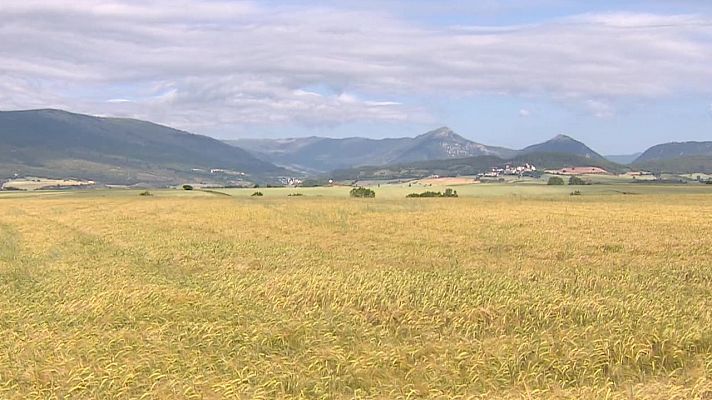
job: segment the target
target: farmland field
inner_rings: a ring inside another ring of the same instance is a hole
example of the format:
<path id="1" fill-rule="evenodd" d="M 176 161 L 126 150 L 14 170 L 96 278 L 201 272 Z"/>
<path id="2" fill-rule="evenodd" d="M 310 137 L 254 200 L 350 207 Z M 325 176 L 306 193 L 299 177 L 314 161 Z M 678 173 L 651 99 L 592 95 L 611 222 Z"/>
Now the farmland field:
<path id="1" fill-rule="evenodd" d="M 0 195 L 0 398 L 345 398 L 512 398 L 711 399 L 712 390 L 712 189 L 709 185 L 657 187 L 643 185 L 581 186 L 582 196 L 570 196 L 571 187 L 481 185 L 458 187 L 459 199 L 404 199 L 405 194 L 426 189 L 402 185 L 377 188 L 377 199 L 348 199 L 348 188 L 262 189 L 265 197 L 251 198 L 254 189 L 228 189 L 225 193 L 161 191 L 143 197 L 133 190 Z M 305 196 L 288 198 L 295 191 Z"/>

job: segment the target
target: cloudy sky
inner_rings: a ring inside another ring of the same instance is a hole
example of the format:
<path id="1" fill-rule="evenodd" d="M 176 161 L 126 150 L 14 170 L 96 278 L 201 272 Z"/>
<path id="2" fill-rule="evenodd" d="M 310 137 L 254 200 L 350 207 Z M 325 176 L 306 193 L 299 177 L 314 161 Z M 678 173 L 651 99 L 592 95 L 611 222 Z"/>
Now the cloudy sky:
<path id="1" fill-rule="evenodd" d="M 0 110 L 55 108 L 99 115 L 137 117 L 216 137 L 367 136 L 372 137 L 411 136 L 445 125 L 471 139 L 488 144 L 520 147 L 564 132 L 607 154 L 635 152 L 658 142 L 677 140 L 712 140 L 712 1 L 706 0 L 575 1 L 571 0 L 350 0 L 328 1 L 285 0 L 239 1 L 217 0 L 0 0 Z"/>

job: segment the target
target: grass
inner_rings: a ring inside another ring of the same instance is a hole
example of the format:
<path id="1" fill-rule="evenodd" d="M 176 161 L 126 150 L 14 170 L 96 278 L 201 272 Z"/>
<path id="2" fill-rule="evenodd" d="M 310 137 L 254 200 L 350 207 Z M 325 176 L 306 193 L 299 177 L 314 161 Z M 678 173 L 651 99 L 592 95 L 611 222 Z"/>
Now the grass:
<path id="1" fill-rule="evenodd" d="M 365 186 L 374 190 L 378 199 L 387 199 L 391 200 L 404 199 L 409 193 L 427 191 L 439 191 L 443 192 L 448 188 L 456 189 L 461 197 L 488 198 L 513 197 L 539 199 L 543 198 L 558 199 L 574 190 L 579 190 L 585 195 L 591 195 L 595 196 L 629 194 L 655 195 L 666 194 L 670 195 L 685 194 L 712 194 L 712 187 L 695 183 L 683 185 L 635 184 L 598 184 L 583 186 L 549 186 L 544 183 L 530 183 L 492 184 L 488 183 L 450 186 L 445 185 L 399 184 L 372 184 Z M 224 189 L 215 189 L 215 191 L 227 194 L 237 198 L 248 198 L 256 191 L 262 192 L 265 198 L 286 198 L 289 194 L 300 193 L 305 197 L 348 198 L 351 187 L 343 186 L 333 187 L 295 188 Z"/>
<path id="2" fill-rule="evenodd" d="M 570 188 L 489 186 L 457 187 L 460 199 L 402 199 L 415 188 L 381 188 L 377 200 L 348 199 L 348 189 L 304 189 L 302 198 L 287 198 L 297 189 L 261 189 L 265 198 L 248 198 L 255 190 L 228 191 L 233 197 L 197 191 L 152 191 L 153 197 L 140 197 L 137 191 L 111 191 L 0 197 L 0 398 L 563 398 L 711 398 L 712 386 L 712 230 L 707 217 L 712 211 L 712 190 L 703 186 L 660 187 L 654 195 L 647 186 L 577 187 L 584 196 L 569 197 Z M 640 195 L 622 195 L 636 189 Z"/>

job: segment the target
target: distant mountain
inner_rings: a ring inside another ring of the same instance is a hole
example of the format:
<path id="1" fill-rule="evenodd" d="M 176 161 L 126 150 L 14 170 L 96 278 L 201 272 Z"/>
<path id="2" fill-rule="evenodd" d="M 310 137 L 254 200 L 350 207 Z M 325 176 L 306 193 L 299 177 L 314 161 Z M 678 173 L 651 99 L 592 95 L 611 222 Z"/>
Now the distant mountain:
<path id="1" fill-rule="evenodd" d="M 230 144 L 245 148 L 259 158 L 287 167 L 314 172 L 326 172 L 336 169 L 365 165 L 383 165 L 406 162 L 439 159 L 450 159 L 486 155 L 509 157 L 515 155 L 516 151 L 504 148 L 483 145 L 467 139 L 444 127 L 413 138 L 376 139 L 358 138 L 334 139 L 316 137 L 272 140 L 256 139 L 244 139 L 227 142 Z"/>
<path id="2" fill-rule="evenodd" d="M 359 167 L 334 171 L 332 175 L 334 179 L 341 180 L 397 179 L 413 179 L 425 177 L 432 175 L 450 176 L 465 175 L 474 175 L 486 172 L 495 167 L 503 167 L 507 165 L 521 165 L 527 163 L 535 165 L 539 170 L 550 169 L 558 169 L 573 166 L 585 166 L 600 167 L 612 173 L 619 173 L 629 170 L 626 167 L 604 159 L 594 159 L 581 155 L 562 153 L 530 152 L 532 153 L 520 154 L 510 159 L 505 159 L 494 156 L 482 156 L 458 159 L 435 160 L 396 164 L 392 165 Z"/>
<path id="3" fill-rule="evenodd" d="M 383 164 L 396 157 L 400 148 L 405 146 L 410 139 L 406 138 L 377 140 L 373 139 L 357 138 L 336 139 L 319 137 L 280 139 L 244 139 L 229 141 L 227 143 L 238 146 L 247 150 L 257 157 L 288 168 L 315 173 L 326 172 L 334 169 L 366 164 Z"/>
<path id="4" fill-rule="evenodd" d="M 604 157 L 594 151 L 584 144 L 566 135 L 558 135 L 553 138 L 543 143 L 532 145 L 521 150 L 518 154 L 539 153 L 557 153 L 578 155 L 591 160 L 604 160 Z"/>
<path id="5" fill-rule="evenodd" d="M 657 145 L 650 148 L 640 155 L 631 165 L 634 168 L 659 173 L 671 173 L 676 174 L 685 173 L 712 173 L 712 141 L 700 142 L 691 141 L 689 142 L 674 142 Z"/>
<path id="6" fill-rule="evenodd" d="M 88 179 L 104 183 L 130 184 L 139 183 L 167 184 L 196 179 L 211 181 L 217 180 L 228 181 L 242 178 L 239 173 L 246 173 L 245 179 L 261 180 L 286 171 L 270 163 L 256 158 L 246 151 L 214 139 L 139 120 L 116 118 L 103 118 L 54 110 L 0 112 L 0 178 L 14 175 Z M 211 168 L 227 170 L 225 176 L 210 173 Z"/>
<path id="7" fill-rule="evenodd" d="M 698 142 L 691 141 L 689 142 L 674 142 L 656 145 L 647 150 L 635 160 L 635 163 L 639 163 L 651 161 L 664 160 L 683 158 L 691 156 L 712 156 L 712 141 Z"/>
<path id="8" fill-rule="evenodd" d="M 606 155 L 603 157 L 610 161 L 617 163 L 626 165 L 630 164 L 636 160 L 636 159 L 642 155 L 643 154 L 639 152 L 639 153 L 624 155 Z"/>
<path id="9" fill-rule="evenodd" d="M 488 146 L 471 141 L 457 134 L 448 128 L 444 127 L 416 137 L 404 148 L 401 149 L 400 155 L 396 158 L 390 161 L 390 163 L 421 161 L 444 159 L 454 159 L 486 155 L 502 157 L 506 158 L 514 155 L 517 151 L 499 147 Z"/>
<path id="10" fill-rule="evenodd" d="M 638 161 L 634 162 L 630 167 L 640 170 L 648 171 L 656 173 L 683 174 L 701 173 L 712 174 L 712 155 L 692 155 L 682 157 L 658 160 Z"/>

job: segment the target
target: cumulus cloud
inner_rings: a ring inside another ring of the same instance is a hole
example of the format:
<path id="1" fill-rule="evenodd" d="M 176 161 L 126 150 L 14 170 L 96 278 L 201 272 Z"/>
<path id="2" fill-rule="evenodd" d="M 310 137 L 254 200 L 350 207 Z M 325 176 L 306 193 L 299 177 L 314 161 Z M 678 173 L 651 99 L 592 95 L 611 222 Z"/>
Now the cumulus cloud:
<path id="1" fill-rule="evenodd" d="M 609 118 L 614 116 L 615 112 L 614 108 L 609 104 L 605 102 L 597 100 L 589 99 L 583 103 L 593 116 L 600 118 Z"/>
<path id="2" fill-rule="evenodd" d="M 0 6 L 0 108 L 63 107 L 82 112 L 129 115 L 174 124 L 183 128 L 279 123 L 334 124 L 356 121 L 411 122 L 429 118 L 427 109 L 404 99 L 420 97 L 444 98 L 486 93 L 545 96 L 579 104 L 600 118 L 610 117 L 616 112 L 605 99 L 636 97 L 661 97 L 680 92 L 712 92 L 712 21 L 698 15 L 587 14 L 522 26 L 427 28 L 384 12 L 362 9 L 358 11 L 337 8 L 281 7 L 246 1 L 158 0 L 151 2 L 104 0 L 51 1 L 29 0 L 3 0 Z M 331 94 L 317 93 L 307 89 L 319 85 L 330 89 Z"/>

